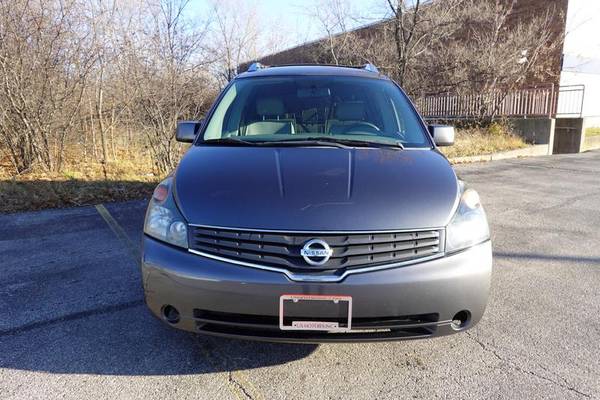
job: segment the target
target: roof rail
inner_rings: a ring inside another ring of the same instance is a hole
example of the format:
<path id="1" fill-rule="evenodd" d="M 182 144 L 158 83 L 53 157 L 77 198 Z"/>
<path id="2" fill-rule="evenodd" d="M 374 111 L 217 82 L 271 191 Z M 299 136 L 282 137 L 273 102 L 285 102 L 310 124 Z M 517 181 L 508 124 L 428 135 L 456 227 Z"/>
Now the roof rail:
<path id="1" fill-rule="evenodd" d="M 375 73 L 379 73 L 379 70 L 373 64 L 369 63 L 367 63 L 361 68 L 367 71 Z"/>
<path id="2" fill-rule="evenodd" d="M 338 67 L 355 68 L 362 69 L 369 72 L 375 73 L 379 73 L 379 70 L 373 64 L 369 63 L 365 64 L 361 66 L 348 65 L 326 64 L 315 64 L 301 63 L 299 64 L 288 64 L 274 65 L 273 67 L 299 66 L 308 66 L 312 65 L 317 66 L 331 66 Z M 247 72 L 255 72 L 259 70 L 264 69 L 270 67 L 264 65 L 259 62 L 254 62 L 248 67 Z"/>
<path id="3" fill-rule="evenodd" d="M 266 68 L 267 67 L 258 62 L 254 62 L 248 67 L 247 72 L 254 72 L 258 70 Z"/>

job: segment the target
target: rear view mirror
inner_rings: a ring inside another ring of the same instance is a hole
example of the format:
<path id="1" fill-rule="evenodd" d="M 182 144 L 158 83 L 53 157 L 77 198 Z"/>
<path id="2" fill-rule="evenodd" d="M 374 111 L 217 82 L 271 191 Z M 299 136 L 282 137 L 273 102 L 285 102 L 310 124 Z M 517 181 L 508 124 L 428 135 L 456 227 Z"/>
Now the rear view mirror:
<path id="1" fill-rule="evenodd" d="M 441 125 L 429 125 L 428 128 L 431 135 L 434 141 L 437 146 L 450 146 L 454 144 L 455 136 L 455 131 L 453 126 Z"/>
<path id="2" fill-rule="evenodd" d="M 312 98 L 329 97 L 331 96 L 331 92 L 329 88 L 321 88 L 311 87 L 309 88 L 301 88 L 297 90 L 297 94 L 298 98 Z"/>
<path id="3" fill-rule="evenodd" d="M 202 125 L 202 120 L 198 121 L 179 121 L 177 125 L 176 132 L 176 140 L 180 142 L 185 142 L 189 143 L 193 142 Z"/>

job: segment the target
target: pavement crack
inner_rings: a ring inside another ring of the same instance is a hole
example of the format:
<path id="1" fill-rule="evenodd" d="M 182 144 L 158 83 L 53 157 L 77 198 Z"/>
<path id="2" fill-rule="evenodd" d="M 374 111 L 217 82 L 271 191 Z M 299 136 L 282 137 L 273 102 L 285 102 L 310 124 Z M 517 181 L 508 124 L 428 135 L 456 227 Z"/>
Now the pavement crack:
<path id="1" fill-rule="evenodd" d="M 196 337 L 196 342 L 200 350 L 204 355 L 208 363 L 210 364 L 214 371 L 220 371 L 227 372 L 227 388 L 240 400 L 264 400 L 264 397 L 260 391 L 246 378 L 242 372 L 233 370 L 226 365 L 227 356 L 223 355 L 215 354 L 213 347 L 204 343 Z"/>
<path id="2" fill-rule="evenodd" d="M 230 384 L 236 388 L 243 394 L 246 399 L 255 400 L 253 396 L 251 394 L 242 383 L 239 382 L 236 378 L 233 371 L 229 371 L 228 374 L 228 380 Z"/>
<path id="3" fill-rule="evenodd" d="M 480 340 L 477 336 L 475 336 L 469 332 L 465 332 L 467 336 L 477 343 L 484 351 L 492 355 L 497 359 L 511 368 L 521 373 L 527 374 L 550 383 L 577 394 L 586 398 L 591 398 L 590 394 L 581 391 L 571 385 L 562 377 L 549 371 L 547 368 L 540 366 L 543 370 L 559 377 L 562 382 L 557 381 L 534 371 L 523 368 L 512 361 L 504 358 L 494 349 Z"/>
<path id="4" fill-rule="evenodd" d="M 111 313 L 133 308 L 138 307 L 144 304 L 144 300 L 137 300 L 129 302 L 117 304 L 69 314 L 47 320 L 34 322 L 17 327 L 3 330 L 0 330 L 0 337 L 20 334 L 28 331 L 66 322 L 76 320 L 82 319 L 98 315 Z"/>
<path id="5" fill-rule="evenodd" d="M 572 386 L 567 384 L 563 384 L 559 382 L 545 376 L 539 374 L 533 371 L 524 369 L 516 365 L 511 362 L 508 362 L 509 366 L 518 371 L 527 374 L 534 376 L 539 379 L 546 381 L 562 388 L 573 392 L 579 395 L 587 398 L 591 398 L 591 395 L 583 392 Z M 561 378 L 563 381 L 565 379 Z"/>
<path id="6" fill-rule="evenodd" d="M 503 362 L 507 362 L 495 351 L 497 350 L 492 349 L 483 342 L 482 341 L 477 338 L 479 337 L 473 336 L 469 331 L 465 332 L 467 336 L 477 343 L 484 351 L 489 353 L 493 355 L 499 360 Z"/>

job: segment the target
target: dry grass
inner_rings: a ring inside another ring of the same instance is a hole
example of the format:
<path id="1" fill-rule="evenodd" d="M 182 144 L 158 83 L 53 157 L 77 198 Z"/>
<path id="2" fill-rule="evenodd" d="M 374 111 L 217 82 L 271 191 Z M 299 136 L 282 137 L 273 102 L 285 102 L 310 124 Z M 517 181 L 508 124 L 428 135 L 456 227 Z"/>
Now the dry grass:
<path id="1" fill-rule="evenodd" d="M 486 128 L 471 128 L 457 129 L 454 146 L 442 147 L 441 151 L 449 158 L 489 154 L 522 148 L 527 146 L 527 143 L 520 137 L 512 133 L 507 127 L 497 124 L 493 124 Z"/>
<path id="2" fill-rule="evenodd" d="M 61 173 L 49 173 L 36 169 L 17 176 L 6 162 L 0 163 L 0 213 L 7 213 L 20 211 L 96 204 L 104 202 L 128 200 L 149 197 L 160 177 L 154 173 L 149 158 L 141 156 L 137 153 L 121 152 L 114 161 L 108 162 L 105 169 L 100 162 L 79 160 L 74 156 L 70 157 L 65 167 Z"/>

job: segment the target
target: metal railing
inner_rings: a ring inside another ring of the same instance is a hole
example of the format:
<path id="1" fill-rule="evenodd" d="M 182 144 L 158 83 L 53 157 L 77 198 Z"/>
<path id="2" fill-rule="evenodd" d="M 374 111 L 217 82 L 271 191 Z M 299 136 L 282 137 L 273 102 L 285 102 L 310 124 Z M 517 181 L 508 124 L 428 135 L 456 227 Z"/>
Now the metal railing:
<path id="1" fill-rule="evenodd" d="M 580 116 L 582 112 L 584 93 L 584 85 L 566 86 L 560 86 L 557 91 L 553 84 L 549 86 L 515 90 L 508 92 L 498 91 L 462 94 L 447 94 L 423 96 L 416 99 L 415 104 L 425 119 L 469 119 L 493 116 L 498 117 L 529 117 Z"/>
<path id="2" fill-rule="evenodd" d="M 558 99 L 555 114 L 558 117 L 581 117 L 583 114 L 583 110 L 585 91 L 585 85 L 569 85 L 559 87 Z"/>

